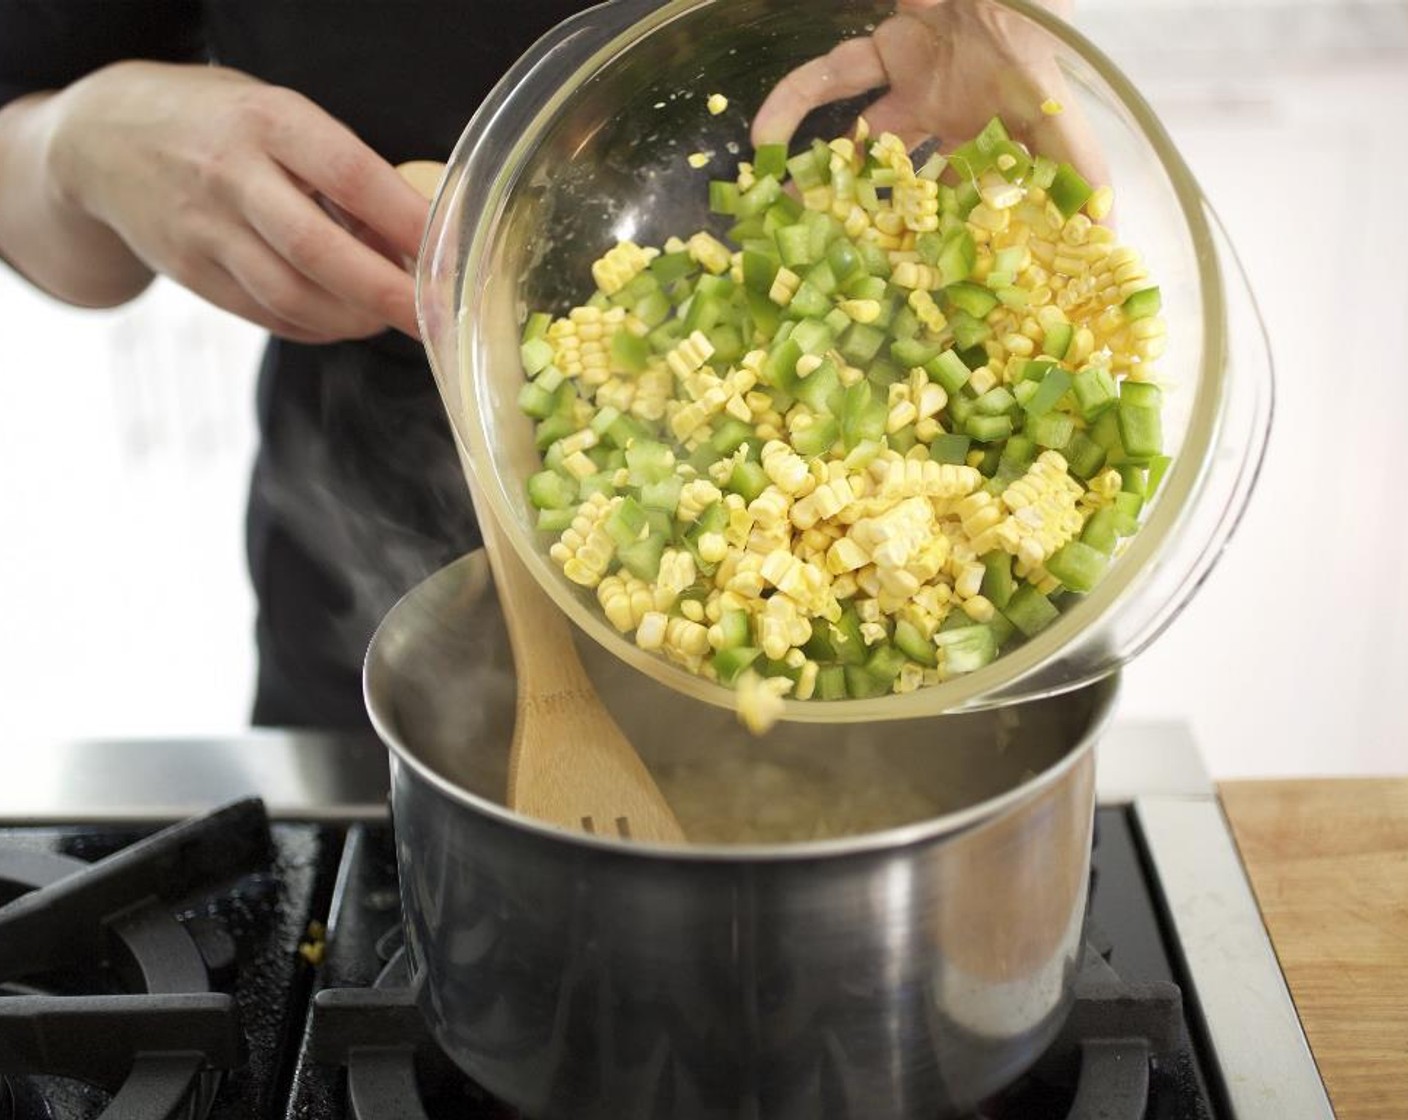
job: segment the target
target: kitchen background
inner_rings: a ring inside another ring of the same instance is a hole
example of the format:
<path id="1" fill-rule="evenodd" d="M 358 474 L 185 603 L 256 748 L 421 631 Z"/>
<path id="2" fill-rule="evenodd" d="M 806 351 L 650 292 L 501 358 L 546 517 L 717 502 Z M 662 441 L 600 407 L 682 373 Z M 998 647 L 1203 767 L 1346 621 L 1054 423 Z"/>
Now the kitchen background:
<path id="1" fill-rule="evenodd" d="M 1408 4 L 1381 0 L 1245 0 L 1231 4 L 1078 0 L 1078 24 L 1123 66 L 1159 112 L 1230 232 L 1259 297 L 1278 366 L 1276 426 L 1260 487 L 1232 547 L 1191 607 L 1127 673 L 1121 717 L 1186 719 L 1216 775 L 1408 771 L 1408 523 L 1398 463 L 1408 447 L 1404 365 L 1408 349 L 1408 133 Z M 244 568 L 242 508 L 254 443 L 253 389 L 260 334 L 162 282 L 129 308 L 97 314 L 49 302 L 0 267 L 0 591 L 6 611 L 0 660 L 0 761 L 12 768 L 49 743 L 71 738 L 228 733 L 245 727 L 253 680 L 252 601 Z"/>

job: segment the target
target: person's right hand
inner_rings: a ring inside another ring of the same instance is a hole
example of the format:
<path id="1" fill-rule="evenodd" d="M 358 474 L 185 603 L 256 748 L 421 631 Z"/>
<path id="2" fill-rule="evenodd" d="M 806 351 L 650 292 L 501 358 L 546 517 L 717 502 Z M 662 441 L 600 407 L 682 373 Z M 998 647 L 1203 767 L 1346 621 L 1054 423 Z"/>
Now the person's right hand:
<path id="1" fill-rule="evenodd" d="M 224 68 L 126 61 L 100 70 L 63 92 L 50 156 L 59 189 L 75 206 L 112 229 L 141 261 L 217 305 L 286 338 L 309 343 L 368 336 L 392 327 L 416 337 L 413 280 L 393 259 L 415 258 L 427 215 L 426 201 L 352 132 L 301 95 Z"/>
<path id="2" fill-rule="evenodd" d="M 1107 181 L 1104 159 L 1057 63 L 1055 40 L 1033 21 L 1000 6 L 967 0 L 897 0 L 895 14 L 879 24 L 871 35 L 845 40 L 827 54 L 796 67 L 777 84 L 758 111 L 751 130 L 754 144 L 787 142 L 808 113 L 822 105 L 883 89 L 863 114 L 873 134 L 888 131 L 898 135 L 910 150 L 931 139 L 947 150 L 974 136 L 998 112 L 1013 136 L 1044 155 L 1069 160 L 1096 183 Z M 1041 0 L 1056 15 L 1069 16 L 1068 0 Z M 1048 116 L 1040 107 L 1048 97 L 1063 104 L 1063 112 Z"/>

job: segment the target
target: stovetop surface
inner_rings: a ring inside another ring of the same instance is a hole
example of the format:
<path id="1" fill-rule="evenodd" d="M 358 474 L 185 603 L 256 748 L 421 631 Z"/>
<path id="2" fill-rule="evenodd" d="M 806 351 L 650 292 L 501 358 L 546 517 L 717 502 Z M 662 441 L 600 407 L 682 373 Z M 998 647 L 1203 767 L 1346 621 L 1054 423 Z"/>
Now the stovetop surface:
<path id="1" fill-rule="evenodd" d="M 210 882 L 159 881 L 163 864 L 111 877 L 136 895 L 123 901 L 108 881 L 102 910 L 170 915 L 198 948 L 214 993 L 230 993 L 245 1041 L 237 1056 L 202 1042 L 209 1064 L 235 1067 L 220 1077 L 200 1076 L 178 1116 L 208 1115 L 219 1120 L 494 1120 L 518 1116 L 461 1076 L 428 1039 L 411 1002 L 400 938 L 400 906 L 390 829 L 383 825 L 276 824 L 268 828 L 266 845 L 221 843 L 206 837 Z M 1168 951 L 1128 809 L 1099 809 L 1087 956 L 1067 1037 L 1022 1082 L 983 1107 L 981 1120 L 1038 1120 L 1101 1116 L 1156 1120 L 1214 1120 L 1228 1115 L 1208 1090 L 1197 1043 L 1190 1044 L 1175 990 L 1179 967 Z M 115 993 L 141 989 L 128 951 L 111 931 L 122 922 L 99 912 L 101 930 L 70 937 L 82 963 L 16 977 L 7 971 L 5 946 L 38 943 L 33 916 L 20 915 L 29 938 L 7 942 L 6 911 L 0 911 L 0 997 L 0 1057 L 0 1077 L 8 1077 L 12 1100 L 0 1089 L 0 1120 L 162 1120 L 156 1113 L 113 1114 L 121 1098 L 75 1079 L 16 1073 L 4 1039 L 9 1031 L 28 1039 L 25 1017 L 5 1013 L 38 993 Z M 1089 1104 L 1080 1071 L 1119 1058 L 1090 1040 L 1130 1028 L 1124 1019 L 1107 1028 L 1108 1005 L 1124 1007 L 1133 996 L 1157 1022 L 1135 1026 L 1159 1037 L 1140 1111 L 1080 1111 L 1125 1105 Z M 0 906 L 22 893 L 6 867 L 55 855 L 88 862 L 126 851 L 153 830 L 136 827 L 86 826 L 0 829 Z M 363 1051 L 351 1075 L 347 1068 L 349 1043 L 370 1038 L 387 1047 Z M 130 1028 L 100 1018 L 95 1031 L 121 1034 Z M 326 990 L 325 1008 L 315 1017 L 312 997 Z M 71 915 L 84 909 L 71 900 L 59 900 Z M 362 989 L 351 1000 L 340 989 Z"/>

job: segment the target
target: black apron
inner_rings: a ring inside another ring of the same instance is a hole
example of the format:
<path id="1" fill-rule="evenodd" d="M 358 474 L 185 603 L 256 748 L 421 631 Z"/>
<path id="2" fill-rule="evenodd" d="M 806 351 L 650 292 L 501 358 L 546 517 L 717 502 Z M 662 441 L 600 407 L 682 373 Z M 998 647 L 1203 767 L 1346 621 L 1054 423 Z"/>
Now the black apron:
<path id="1" fill-rule="evenodd" d="M 265 357 L 259 385 L 260 450 L 254 473 L 248 515 L 249 565 L 259 605 L 259 675 L 253 721 L 260 724 L 344 728 L 366 724 L 359 671 L 371 632 L 396 599 L 423 578 L 480 542 L 441 402 L 420 344 L 395 333 L 368 341 L 315 347 L 274 340 Z M 578 2 L 490 3 L 443 0 L 206 0 L 206 32 L 209 54 L 218 62 L 300 91 L 347 125 L 390 162 L 447 158 L 473 110 L 506 68 L 541 32 L 586 5 Z"/>
<path id="2" fill-rule="evenodd" d="M 260 445 L 248 510 L 248 559 L 259 606 L 257 633 L 260 662 L 254 720 L 259 724 L 335 728 L 366 726 L 359 669 L 371 633 L 387 609 L 412 585 L 479 541 L 441 404 L 419 342 L 392 333 L 371 341 L 312 347 L 274 340 L 265 354 L 259 384 Z M 135 57 L 182 62 L 208 59 L 301 92 L 347 125 L 389 162 L 447 158 L 469 117 L 506 68 L 545 30 L 588 4 L 580 0 L 104 0 L 0 0 L 0 104 L 27 91 L 58 88 L 109 62 Z"/>

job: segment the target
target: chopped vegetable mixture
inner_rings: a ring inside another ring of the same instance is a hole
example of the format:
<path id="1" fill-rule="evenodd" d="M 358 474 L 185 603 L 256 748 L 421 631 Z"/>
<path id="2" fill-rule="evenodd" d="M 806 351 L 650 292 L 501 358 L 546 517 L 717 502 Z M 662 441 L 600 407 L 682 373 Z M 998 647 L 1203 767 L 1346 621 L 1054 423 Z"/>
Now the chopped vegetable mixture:
<path id="1" fill-rule="evenodd" d="M 1067 599 L 1093 589 L 1163 473 L 1160 393 L 1153 364 L 1166 345 L 1159 295 L 1138 255 L 1102 223 L 1113 203 L 1109 187 L 1094 189 L 1073 166 L 1030 153 L 994 118 L 974 140 L 918 166 L 893 134 L 818 141 L 791 156 L 783 145 L 762 145 L 732 180 L 708 183 L 709 210 L 732 223 L 723 241 L 707 230 L 686 231 L 657 248 L 619 242 L 592 265 L 595 294 L 562 317 L 533 313 L 524 329 L 522 410 L 535 419 L 545 467 L 527 483 L 540 530 L 557 535 L 550 554 L 574 583 L 593 589 L 611 626 L 694 673 L 742 689 L 744 718 L 758 730 L 773 720 L 783 697 L 832 700 L 910 691 L 988 665 L 1002 650 L 1050 625 Z"/>

